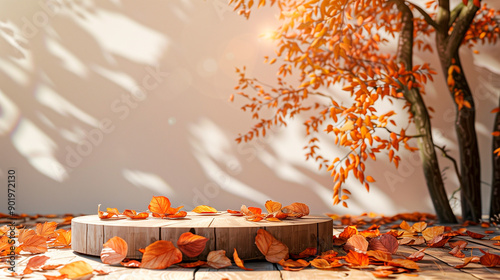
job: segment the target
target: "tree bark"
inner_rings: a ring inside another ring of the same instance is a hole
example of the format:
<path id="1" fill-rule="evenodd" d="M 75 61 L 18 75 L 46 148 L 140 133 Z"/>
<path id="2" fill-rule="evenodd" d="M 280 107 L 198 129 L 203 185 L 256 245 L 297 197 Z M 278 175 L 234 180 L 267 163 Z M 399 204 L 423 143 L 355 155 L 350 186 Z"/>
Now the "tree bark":
<path id="1" fill-rule="evenodd" d="M 490 218 L 494 218 L 494 216 L 497 216 L 496 220 L 500 214 L 500 156 L 493 154 L 492 167 L 493 176 L 492 181 L 491 190 Z M 492 151 L 494 151 L 500 147 L 500 136 L 494 136 L 492 143 Z M 495 118 L 494 127 L 493 131 L 500 131 L 500 112 L 497 112 Z M 499 103 L 500 106 L 500 100 Z"/>
<path id="2" fill-rule="evenodd" d="M 423 170 L 429 192 L 438 218 L 441 223 L 456 223 L 456 218 L 450 206 L 445 189 L 432 137 L 430 119 L 427 108 L 418 89 L 416 88 L 408 89 L 406 86 L 403 91 L 404 97 L 410 104 L 410 109 L 413 115 L 414 122 L 419 134 L 418 143 L 420 154 L 423 164 Z M 402 19 L 403 27 L 399 38 L 397 58 L 398 62 L 402 62 L 408 71 L 412 69 L 413 49 L 413 13 L 403 1 L 396 1 L 398 8 L 402 13 Z"/>
<path id="3" fill-rule="evenodd" d="M 481 195 L 480 158 L 475 125 L 475 106 L 472 95 L 461 64 L 459 54 L 459 48 L 466 33 L 478 9 L 472 2 L 461 8 L 459 15 L 456 19 L 452 33 L 448 35 L 450 14 L 448 1 L 440 1 L 440 7 L 438 14 L 437 22 L 439 27 L 436 31 L 436 43 L 443 73 L 447 81 L 449 74 L 452 74 L 455 84 L 453 88 L 449 88 L 452 100 L 455 100 L 455 92 L 458 91 L 462 94 L 464 99 L 470 104 L 470 109 L 465 106 L 459 109 L 458 104 L 454 101 L 456 111 L 455 128 L 458 142 L 460 158 L 460 171 L 461 179 L 460 183 L 461 193 L 461 204 L 463 220 L 480 221 L 482 212 Z M 453 65 L 459 66 L 460 72 L 449 73 L 448 69 Z"/>

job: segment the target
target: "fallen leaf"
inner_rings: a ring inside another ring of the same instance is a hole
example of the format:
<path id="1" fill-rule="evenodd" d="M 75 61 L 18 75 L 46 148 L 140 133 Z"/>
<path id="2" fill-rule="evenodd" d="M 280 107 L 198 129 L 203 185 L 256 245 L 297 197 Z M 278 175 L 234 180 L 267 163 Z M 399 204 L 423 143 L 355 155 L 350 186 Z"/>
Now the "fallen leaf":
<path id="1" fill-rule="evenodd" d="M 195 257 L 201 254 L 205 248 L 208 238 L 198 235 L 194 234 L 190 232 L 185 232 L 178 238 L 177 245 L 178 247 L 186 256 L 191 257 Z"/>
<path id="2" fill-rule="evenodd" d="M 98 217 L 101 219 L 108 219 L 116 215 L 117 216 L 119 215 L 113 210 L 112 211 L 111 213 L 109 212 L 100 211 L 100 208 L 101 204 L 99 204 L 98 207 Z M 109 209 L 113 209 L 113 208 L 106 208 Z"/>
<path id="3" fill-rule="evenodd" d="M 259 229 L 255 238 L 255 242 L 259 250 L 266 258 L 266 260 L 272 263 L 277 263 L 283 259 L 287 259 L 289 251 L 287 246 L 273 237 L 270 233 L 263 229 Z"/>
<path id="4" fill-rule="evenodd" d="M 388 278 L 389 276 L 390 275 L 394 273 L 393 271 L 389 270 L 377 270 L 379 271 L 373 271 L 371 272 L 375 277 L 380 278 Z"/>
<path id="5" fill-rule="evenodd" d="M 354 266 L 357 266 L 364 267 L 369 265 L 369 260 L 368 255 L 363 253 L 359 253 L 355 251 L 349 251 L 349 252 L 345 257 L 345 261 Z"/>
<path id="6" fill-rule="evenodd" d="M 404 230 L 409 232 L 413 232 L 413 230 L 411 226 L 404 220 L 400 223 L 399 227 L 400 225 L 400 228 Z"/>
<path id="7" fill-rule="evenodd" d="M 361 235 L 357 234 L 349 238 L 344 246 L 344 247 L 345 252 L 353 250 L 360 253 L 366 253 L 369 244 L 365 237 Z"/>
<path id="8" fill-rule="evenodd" d="M 36 226 L 36 234 L 46 237 L 48 239 L 54 236 L 55 235 L 55 231 L 57 227 L 57 223 L 55 222 L 46 222 L 42 224 L 41 223 L 37 223 Z"/>
<path id="9" fill-rule="evenodd" d="M 227 212 L 231 214 L 238 215 L 242 215 L 244 214 L 240 211 L 235 210 L 227 209 Z"/>
<path id="10" fill-rule="evenodd" d="M 128 244 L 121 238 L 117 236 L 114 236 L 105 243 L 103 245 L 100 255 L 101 261 L 105 264 L 112 264 L 110 265 L 118 264 L 124 260 L 127 254 L 128 248 Z"/>
<path id="11" fill-rule="evenodd" d="M 244 264 L 243 260 L 240 259 L 237 253 L 236 247 L 235 249 L 234 247 L 233 259 L 236 265 L 241 268 L 245 270 L 251 271 L 254 269 L 246 268 L 244 265 Z"/>
<path id="12" fill-rule="evenodd" d="M 437 236 L 433 239 L 428 242 L 427 245 L 427 246 L 435 248 L 439 248 L 444 246 L 448 241 L 452 237 L 442 235 L 438 235 L 440 236 Z"/>
<path id="13" fill-rule="evenodd" d="M 480 257 L 480 263 L 485 266 L 488 267 L 494 267 L 498 265 L 500 265 L 500 255 L 492 254 L 488 252 L 486 252 L 481 249 L 480 250 L 484 255 Z"/>
<path id="14" fill-rule="evenodd" d="M 497 241 L 500 241 L 500 235 L 493 237 L 489 240 Z"/>
<path id="15" fill-rule="evenodd" d="M 217 213 L 217 210 L 215 208 L 205 205 L 198 205 L 200 206 L 196 206 L 192 211 L 192 212 L 199 213 Z"/>
<path id="16" fill-rule="evenodd" d="M 231 266 L 231 262 L 229 258 L 225 255 L 225 250 L 219 250 L 215 251 L 210 251 L 207 257 L 207 264 L 211 267 L 217 269 L 225 268 L 226 267 Z"/>
<path id="17" fill-rule="evenodd" d="M 126 259 L 119 263 L 122 265 L 122 266 L 130 268 L 139 268 L 141 264 L 142 263 L 136 260 L 132 260 Z"/>
<path id="18" fill-rule="evenodd" d="M 419 222 L 412 225 L 411 228 L 413 231 L 414 232 L 419 232 L 419 233 L 426 229 L 427 225 L 427 223 L 422 221 L 423 222 Z"/>
<path id="19" fill-rule="evenodd" d="M 402 267 L 407 269 L 418 270 L 419 268 L 418 264 L 415 262 L 411 260 L 407 259 L 393 259 L 392 261 L 388 262 L 388 265 L 393 266 Z"/>
<path id="20" fill-rule="evenodd" d="M 328 270 L 334 268 L 340 267 L 344 265 L 336 260 L 332 262 L 330 262 L 325 259 L 321 258 L 317 258 L 310 261 L 311 266 L 315 267 L 315 268 Z"/>
<path id="21" fill-rule="evenodd" d="M 63 266 L 59 271 L 62 275 L 66 275 L 67 278 L 72 279 L 81 278 L 88 279 L 92 277 L 93 275 L 93 269 L 91 265 L 84 261 L 77 261 L 69 263 Z"/>
<path id="22" fill-rule="evenodd" d="M 433 226 L 435 227 L 426 228 L 426 229 L 422 231 L 422 235 L 425 239 L 426 242 L 428 242 L 435 238 L 435 237 L 443 234 L 444 232 L 444 226 Z"/>
<path id="23" fill-rule="evenodd" d="M 19 248 L 23 251 L 25 251 L 34 254 L 44 253 L 48 250 L 47 243 L 47 238 L 43 236 L 37 235 L 29 235 L 31 236 L 25 238 L 23 243 L 19 245 Z"/>
<path id="24" fill-rule="evenodd" d="M 414 253 L 407 257 L 407 259 L 411 260 L 416 262 L 422 260 L 425 255 L 424 251 L 428 248 L 424 248 Z"/>
<path id="25" fill-rule="evenodd" d="M 485 230 L 485 234 L 491 234 L 495 232 L 494 230 Z"/>
<path id="26" fill-rule="evenodd" d="M 51 258 L 50 257 L 41 255 L 43 256 L 35 256 L 29 259 L 29 260 L 23 272 L 23 275 L 29 274 L 33 272 L 33 271 L 31 270 L 36 269 L 44 265 L 47 260 Z"/>
<path id="27" fill-rule="evenodd" d="M 251 213 L 248 214 L 250 215 L 261 215 L 262 213 L 262 209 L 257 207 L 248 207 L 248 209 Z"/>
<path id="28" fill-rule="evenodd" d="M 296 271 L 301 270 L 309 266 L 309 262 L 306 261 L 302 259 L 295 260 L 289 259 L 285 261 L 283 258 L 279 263 L 282 267 L 286 270 Z"/>
<path id="29" fill-rule="evenodd" d="M 174 246 L 171 241 L 159 240 L 147 246 L 144 253 L 140 267 L 142 268 L 159 269 L 164 269 L 174 264 L 178 263 L 182 261 L 182 255 L 181 251 Z"/>
<path id="30" fill-rule="evenodd" d="M 304 259 L 313 256 L 317 254 L 317 249 L 314 247 L 310 247 L 308 248 L 307 248 L 300 253 L 296 255 L 297 254 L 291 254 L 291 257 L 295 259 Z"/>
<path id="31" fill-rule="evenodd" d="M 62 275 L 55 276 L 51 275 L 43 275 L 46 279 L 47 280 L 55 280 L 66 279 L 68 278 L 66 274 L 62 274 Z"/>
<path id="32" fill-rule="evenodd" d="M 55 240 L 52 245 L 53 247 L 64 248 L 70 248 L 71 246 L 71 229 L 67 230 L 63 229 L 60 229 L 55 232 L 57 235 L 56 239 Z"/>
<path id="33" fill-rule="evenodd" d="M 187 212 L 185 211 L 180 211 L 174 214 L 170 214 L 165 217 L 169 218 L 182 218 L 187 216 Z"/>
<path id="34" fill-rule="evenodd" d="M 324 252 L 323 251 L 319 257 L 328 261 L 329 262 L 339 261 L 338 260 L 337 256 L 338 254 L 337 252 L 332 250 L 327 250 L 329 251 Z"/>
<path id="35" fill-rule="evenodd" d="M 176 264 L 179 266 L 185 268 L 190 268 L 199 267 L 207 264 L 207 262 L 205 261 L 199 260 L 195 262 L 186 263 L 182 263 Z"/>
<path id="36" fill-rule="evenodd" d="M 486 228 L 490 227 L 490 223 L 488 222 L 482 222 L 481 225 L 481 227 Z"/>
<path id="37" fill-rule="evenodd" d="M 153 196 L 153 197 L 148 206 L 148 209 L 153 213 L 159 215 L 159 217 L 164 217 L 168 212 L 170 208 L 171 204 L 168 198 L 164 196 Z"/>
<path id="38" fill-rule="evenodd" d="M 269 200 L 265 202 L 265 207 L 268 213 L 272 214 L 280 211 L 282 207 L 282 205 L 281 203 L 270 200 Z"/>
<path id="39" fill-rule="evenodd" d="M 466 233 L 468 235 L 472 238 L 475 239 L 481 239 L 485 237 L 486 235 L 481 234 L 473 232 L 467 230 Z"/>
<path id="40" fill-rule="evenodd" d="M 266 217 L 266 221 L 275 222 L 281 222 L 283 221 L 278 218 L 274 217 L 268 217 L 267 219 Z"/>
<path id="41" fill-rule="evenodd" d="M 464 258 L 464 263 L 460 265 L 456 265 L 455 268 L 459 269 L 463 268 L 469 264 L 470 263 L 476 263 L 480 262 L 480 258 L 476 256 L 472 256 L 470 257 Z"/>
<path id="42" fill-rule="evenodd" d="M 466 246 L 468 244 L 467 242 L 463 240 L 461 240 L 454 242 L 448 242 L 449 246 L 453 249 L 448 253 L 456 257 L 460 258 L 464 258 L 465 256 L 465 255 L 462 251 Z"/>
<path id="43" fill-rule="evenodd" d="M 97 269 L 94 269 L 94 273 L 95 271 L 96 275 L 102 276 L 100 275 L 107 275 L 111 272 Z"/>
<path id="44" fill-rule="evenodd" d="M 387 252 L 391 254 L 394 254 L 398 250 L 399 244 L 397 239 L 393 236 L 389 234 L 384 234 L 380 236 L 370 240 L 369 245 L 370 250 L 378 250 Z"/>
<path id="45" fill-rule="evenodd" d="M 53 270 L 58 268 L 62 266 L 64 264 L 48 264 L 43 266 L 39 269 L 44 270 Z"/>
<path id="46" fill-rule="evenodd" d="M 309 215 L 309 207 L 305 204 L 296 202 L 281 209 L 282 212 L 286 214 L 290 217 L 295 217 L 300 218 L 300 217 Z"/>
<path id="47" fill-rule="evenodd" d="M 343 231 L 339 234 L 338 238 L 347 240 L 348 239 L 354 235 L 358 234 L 358 231 L 356 227 L 354 226 L 346 226 Z"/>
<path id="48" fill-rule="evenodd" d="M 138 214 L 137 213 L 135 210 L 125 209 L 122 214 L 132 219 L 145 219 L 149 217 L 149 213 L 145 212 L 142 212 Z"/>

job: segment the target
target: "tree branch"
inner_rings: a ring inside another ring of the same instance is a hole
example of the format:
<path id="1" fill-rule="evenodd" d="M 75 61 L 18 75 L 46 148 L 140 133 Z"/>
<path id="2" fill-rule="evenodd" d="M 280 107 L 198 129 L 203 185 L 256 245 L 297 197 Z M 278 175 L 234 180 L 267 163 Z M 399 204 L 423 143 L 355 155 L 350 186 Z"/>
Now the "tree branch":
<path id="1" fill-rule="evenodd" d="M 433 20 L 427 12 L 417 5 L 411 2 L 407 1 L 407 3 L 419 11 L 422 16 L 423 16 L 425 21 L 430 25 L 434 27 L 434 28 L 438 30 L 440 28 L 438 24 Z"/>
<path id="2" fill-rule="evenodd" d="M 463 39 L 473 20 L 476 14 L 480 7 L 475 6 L 471 0 L 468 5 L 460 10 L 460 12 L 457 16 L 457 18 L 453 27 L 453 30 L 448 39 L 447 46 L 448 54 L 452 55 L 457 53 L 458 49 L 462 43 Z"/>
<path id="3" fill-rule="evenodd" d="M 444 146 L 443 147 L 437 146 L 439 145 L 434 144 L 434 147 L 439 149 L 440 150 L 441 150 L 443 156 L 450 160 L 453 163 L 456 174 L 459 180 L 460 186 L 462 186 L 462 178 L 460 173 L 459 170 L 457 162 L 453 157 L 448 154 Z"/>

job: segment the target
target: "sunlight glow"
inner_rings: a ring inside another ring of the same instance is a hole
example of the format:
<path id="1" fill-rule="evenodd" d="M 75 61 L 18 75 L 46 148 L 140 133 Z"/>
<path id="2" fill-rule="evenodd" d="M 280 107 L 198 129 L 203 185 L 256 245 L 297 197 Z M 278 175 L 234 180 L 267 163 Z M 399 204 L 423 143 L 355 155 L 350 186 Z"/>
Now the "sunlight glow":
<path id="1" fill-rule="evenodd" d="M 88 14 L 85 19 L 79 18 L 74 18 L 79 25 L 93 35 L 102 48 L 113 54 L 121 56 L 139 63 L 144 63 L 152 65 L 156 64 L 164 52 L 165 47 L 168 45 L 168 39 L 162 34 L 146 26 L 140 24 L 123 15 L 100 9 L 94 14 Z"/>
<path id="2" fill-rule="evenodd" d="M 20 116 L 19 108 L 0 90 L 0 135 L 6 134 L 13 130 L 17 123 Z"/>
<path id="3" fill-rule="evenodd" d="M 165 182 L 162 178 L 155 174 L 151 173 L 144 172 L 136 170 L 123 169 L 122 174 L 124 178 L 135 186 L 142 188 L 148 189 L 158 195 L 171 196 L 175 193 L 172 187 Z"/>

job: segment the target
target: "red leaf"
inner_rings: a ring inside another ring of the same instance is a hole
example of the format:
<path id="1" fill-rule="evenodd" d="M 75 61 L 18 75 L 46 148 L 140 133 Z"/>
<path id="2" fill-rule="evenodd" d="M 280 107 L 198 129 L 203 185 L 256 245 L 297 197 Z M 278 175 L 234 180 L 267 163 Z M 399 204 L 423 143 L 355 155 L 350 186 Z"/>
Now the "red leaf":
<path id="1" fill-rule="evenodd" d="M 486 252 L 480 249 L 480 250 L 484 255 L 480 257 L 480 263 L 485 266 L 488 267 L 494 267 L 498 265 L 500 265 L 500 255 L 492 254 L 488 252 Z"/>
<path id="2" fill-rule="evenodd" d="M 467 230 L 466 233 L 468 235 L 472 238 L 477 239 L 481 239 L 487 235 L 485 235 L 473 232 Z"/>
<path id="3" fill-rule="evenodd" d="M 184 232 L 179 238 L 177 242 L 178 247 L 186 256 L 191 257 L 195 257 L 201 254 L 205 248 L 208 238 L 198 235 L 194 234 L 190 232 Z"/>
<path id="4" fill-rule="evenodd" d="M 397 239 L 393 236 L 389 234 L 385 234 L 370 240 L 369 246 L 370 250 L 378 250 L 386 252 L 392 254 L 396 253 L 397 250 L 399 245 Z"/>

